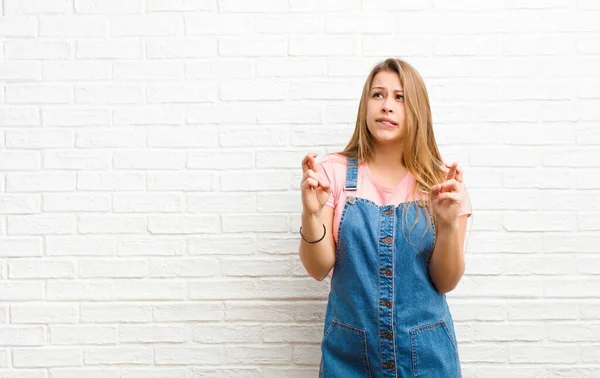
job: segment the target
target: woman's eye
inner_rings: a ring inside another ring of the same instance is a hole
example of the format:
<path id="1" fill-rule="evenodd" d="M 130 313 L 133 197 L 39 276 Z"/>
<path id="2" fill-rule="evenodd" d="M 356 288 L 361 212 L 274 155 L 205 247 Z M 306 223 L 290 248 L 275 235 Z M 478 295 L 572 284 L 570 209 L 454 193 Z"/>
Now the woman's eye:
<path id="1" fill-rule="evenodd" d="M 372 97 L 374 97 L 383 96 L 381 92 L 377 92 L 372 95 Z M 404 98 L 404 96 L 403 95 L 399 95 L 395 98 L 403 100 Z"/>

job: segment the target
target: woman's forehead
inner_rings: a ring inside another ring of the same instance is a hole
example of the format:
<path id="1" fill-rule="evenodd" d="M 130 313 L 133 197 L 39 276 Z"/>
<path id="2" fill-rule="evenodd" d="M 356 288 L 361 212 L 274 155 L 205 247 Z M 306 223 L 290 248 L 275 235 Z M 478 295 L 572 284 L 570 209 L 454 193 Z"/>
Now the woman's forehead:
<path id="1" fill-rule="evenodd" d="M 391 72 L 383 71 L 376 74 L 373 80 L 371 87 L 372 88 L 378 87 L 383 88 L 391 88 L 394 90 L 402 90 L 402 85 L 398 74 Z"/>

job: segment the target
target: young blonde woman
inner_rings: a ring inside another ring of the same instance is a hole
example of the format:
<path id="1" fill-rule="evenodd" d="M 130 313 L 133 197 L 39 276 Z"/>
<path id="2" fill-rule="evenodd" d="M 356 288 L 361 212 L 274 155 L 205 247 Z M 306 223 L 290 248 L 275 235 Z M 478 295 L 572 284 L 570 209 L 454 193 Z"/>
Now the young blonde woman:
<path id="1" fill-rule="evenodd" d="M 376 377 L 461 377 L 461 371 L 453 321 L 444 294 L 454 289 L 464 273 L 463 248 L 467 221 L 472 211 L 465 193 L 461 168 L 455 163 L 448 165 L 443 162 L 434 137 L 429 99 L 422 78 L 412 66 L 399 59 L 387 59 L 374 67 L 368 76 L 363 89 L 354 132 L 346 148 L 340 153 L 328 155 L 317 164 L 316 154 L 309 153 L 302 161 L 303 175 L 301 186 L 303 208 L 299 255 L 308 274 L 321 281 L 331 272 L 331 287 L 325 316 L 320 377 L 333 378 Z"/>

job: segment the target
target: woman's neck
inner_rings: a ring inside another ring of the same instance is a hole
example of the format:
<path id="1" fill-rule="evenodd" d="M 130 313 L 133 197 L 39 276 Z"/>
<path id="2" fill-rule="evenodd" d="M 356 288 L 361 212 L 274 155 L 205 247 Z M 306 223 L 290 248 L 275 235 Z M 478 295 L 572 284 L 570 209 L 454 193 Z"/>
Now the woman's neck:
<path id="1" fill-rule="evenodd" d="M 386 169 L 393 169 L 404 168 L 405 166 L 402 161 L 403 151 L 402 147 L 396 144 L 394 145 L 377 145 L 375 149 L 375 155 L 373 160 L 370 165 L 372 165 Z"/>

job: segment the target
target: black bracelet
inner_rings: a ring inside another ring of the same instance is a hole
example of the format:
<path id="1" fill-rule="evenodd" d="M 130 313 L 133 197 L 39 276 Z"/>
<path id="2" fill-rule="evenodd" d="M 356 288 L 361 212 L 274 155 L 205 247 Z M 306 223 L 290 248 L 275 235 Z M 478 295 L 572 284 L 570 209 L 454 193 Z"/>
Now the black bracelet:
<path id="1" fill-rule="evenodd" d="M 302 234 L 302 227 L 300 227 L 300 234 L 303 240 L 310 244 L 318 243 L 319 242 L 324 239 L 324 238 L 326 234 L 326 228 L 324 224 L 323 225 L 324 232 L 323 235 L 319 240 L 313 241 L 312 242 L 305 239 L 303 235 Z"/>

